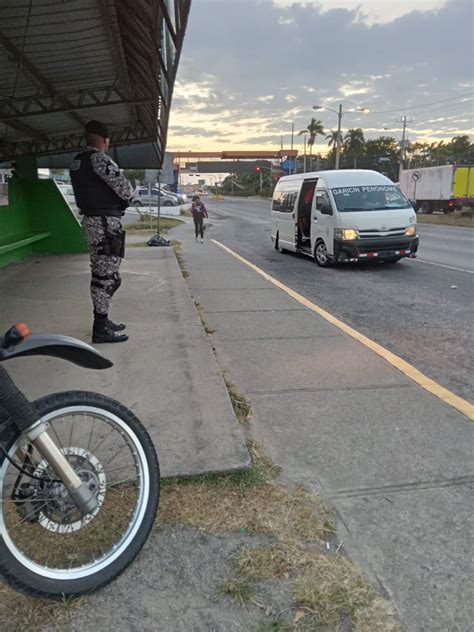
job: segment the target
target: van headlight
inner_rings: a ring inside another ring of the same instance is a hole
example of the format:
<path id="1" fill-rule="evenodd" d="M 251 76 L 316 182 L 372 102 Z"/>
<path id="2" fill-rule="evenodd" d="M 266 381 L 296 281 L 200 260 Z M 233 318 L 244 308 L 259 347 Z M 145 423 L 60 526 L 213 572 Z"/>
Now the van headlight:
<path id="1" fill-rule="evenodd" d="M 359 236 L 359 234 L 357 230 L 350 228 L 343 228 L 345 229 L 336 228 L 334 232 L 336 238 L 338 238 L 342 240 L 349 241 L 356 240 Z"/>
<path id="2" fill-rule="evenodd" d="M 413 224 L 406 228 L 405 232 L 405 236 L 409 237 L 413 237 L 416 236 L 416 224 Z"/>

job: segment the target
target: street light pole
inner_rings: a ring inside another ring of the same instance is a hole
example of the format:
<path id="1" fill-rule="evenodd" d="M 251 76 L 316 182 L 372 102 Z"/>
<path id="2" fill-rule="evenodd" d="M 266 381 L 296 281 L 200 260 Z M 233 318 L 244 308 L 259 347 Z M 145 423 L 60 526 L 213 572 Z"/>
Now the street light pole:
<path id="1" fill-rule="evenodd" d="M 291 135 L 291 151 L 293 151 L 294 141 L 294 122 L 292 122 Z M 297 172 L 297 168 L 296 159 L 295 160 L 295 173 Z M 293 171 L 291 167 L 290 168 L 290 175 L 291 175 Z M 291 163 L 291 158 L 290 160 L 290 165 Z"/>
<path id="2" fill-rule="evenodd" d="M 304 135 L 304 165 L 303 170 L 305 174 L 306 172 L 306 132 Z"/>
<path id="3" fill-rule="evenodd" d="M 338 113 L 338 121 L 337 138 L 336 142 L 335 165 L 335 170 L 339 170 L 341 142 L 340 144 L 342 114 L 343 114 L 342 109 L 342 105 L 340 103 Z"/>
<path id="4" fill-rule="evenodd" d="M 406 115 L 396 121 L 403 123 L 403 127 L 401 144 L 400 155 L 399 171 L 398 180 L 400 183 L 402 174 L 404 167 L 404 165 L 406 150 L 405 146 L 406 142 L 406 128 L 407 122 L 411 122 L 412 119 L 408 119 Z"/>
<path id="5" fill-rule="evenodd" d="M 359 112 L 368 113 L 370 110 L 364 107 L 356 107 L 356 110 L 347 110 L 343 113 L 342 104 L 340 104 L 337 111 L 331 108 L 325 106 L 317 105 L 312 106 L 314 110 L 318 110 L 323 109 L 333 112 L 338 115 L 338 123 L 337 136 L 335 150 L 335 169 L 338 170 L 340 161 L 341 137 L 341 130 L 342 114 L 349 112 Z"/>

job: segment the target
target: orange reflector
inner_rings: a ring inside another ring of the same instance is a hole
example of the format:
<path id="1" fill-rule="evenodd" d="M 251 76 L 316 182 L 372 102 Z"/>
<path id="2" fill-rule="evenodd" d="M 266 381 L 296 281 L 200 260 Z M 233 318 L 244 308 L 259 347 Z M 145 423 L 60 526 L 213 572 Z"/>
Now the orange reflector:
<path id="1" fill-rule="evenodd" d="M 30 333 L 30 331 L 28 327 L 25 323 L 21 322 L 22 323 L 17 323 L 15 326 L 16 328 L 22 336 L 24 338 L 28 337 Z"/>

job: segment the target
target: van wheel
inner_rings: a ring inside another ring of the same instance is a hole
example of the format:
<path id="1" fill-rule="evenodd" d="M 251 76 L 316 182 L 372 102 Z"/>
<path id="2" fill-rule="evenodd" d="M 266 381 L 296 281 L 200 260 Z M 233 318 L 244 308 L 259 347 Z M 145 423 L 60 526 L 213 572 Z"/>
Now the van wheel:
<path id="1" fill-rule="evenodd" d="M 275 242 L 275 248 L 280 254 L 284 254 L 288 251 L 287 250 L 281 247 L 279 243 L 279 235 L 278 233 Z"/>
<path id="2" fill-rule="evenodd" d="M 329 257 L 325 243 L 320 239 L 316 244 L 314 254 L 314 259 L 316 263 L 319 267 L 329 267 L 331 262 Z"/>

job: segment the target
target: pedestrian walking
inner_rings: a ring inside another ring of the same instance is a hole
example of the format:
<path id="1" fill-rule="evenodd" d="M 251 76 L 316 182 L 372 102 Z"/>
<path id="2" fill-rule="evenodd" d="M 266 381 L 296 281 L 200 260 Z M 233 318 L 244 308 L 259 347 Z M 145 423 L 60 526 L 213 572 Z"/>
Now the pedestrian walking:
<path id="1" fill-rule="evenodd" d="M 194 196 L 191 208 L 191 212 L 193 216 L 194 223 L 195 229 L 195 241 L 198 242 L 198 236 L 200 233 L 201 243 L 205 242 L 204 241 L 203 237 L 204 229 L 204 218 L 207 218 L 208 216 L 207 210 L 203 202 L 201 201 L 199 196 Z"/>
<path id="2" fill-rule="evenodd" d="M 109 319 L 109 308 L 112 297 L 121 285 L 121 279 L 119 270 L 125 247 L 125 232 L 122 227 L 121 219 L 133 193 L 133 187 L 116 164 L 106 153 L 109 147 L 109 133 L 105 124 L 99 121 L 89 121 L 85 128 L 87 136 L 87 147 L 74 158 L 70 168 L 70 175 L 76 202 L 82 216 L 82 227 L 90 254 L 91 281 L 90 286 L 94 317 L 92 339 L 93 343 L 125 342 L 129 337 L 123 333 L 126 325 L 115 323 Z"/>

